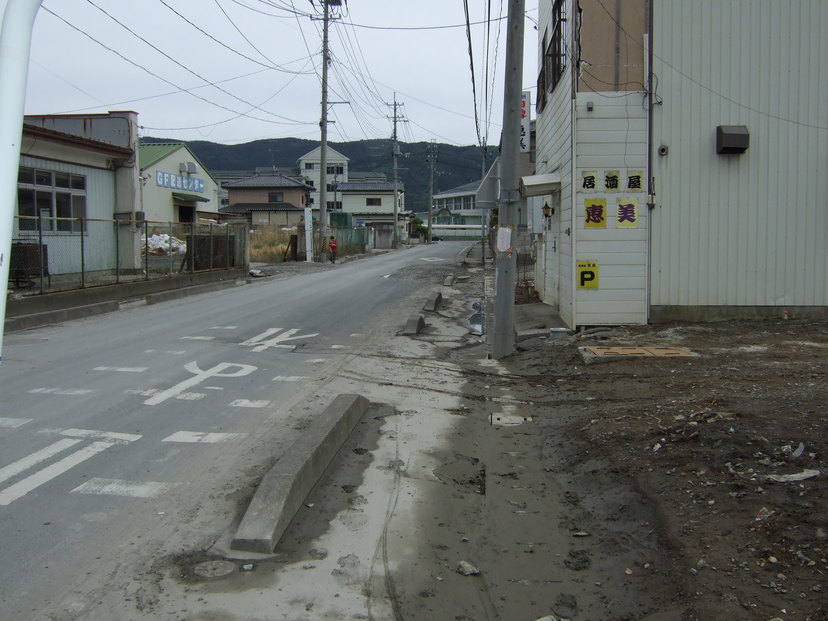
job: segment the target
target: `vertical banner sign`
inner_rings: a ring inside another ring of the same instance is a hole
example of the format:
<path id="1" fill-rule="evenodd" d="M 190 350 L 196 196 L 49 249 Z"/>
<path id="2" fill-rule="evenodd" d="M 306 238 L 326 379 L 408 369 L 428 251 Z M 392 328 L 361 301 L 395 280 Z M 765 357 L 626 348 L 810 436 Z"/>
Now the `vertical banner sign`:
<path id="1" fill-rule="evenodd" d="M 599 276 L 598 265 L 596 261 L 591 260 L 587 261 L 577 261 L 577 285 L 578 289 L 599 289 Z"/>
<path id="2" fill-rule="evenodd" d="M 531 91 L 523 91 L 521 99 L 521 113 L 520 136 L 520 152 L 530 152 L 531 146 Z"/>
<path id="3" fill-rule="evenodd" d="M 584 192 L 592 193 L 596 192 L 597 188 L 596 183 L 597 175 L 597 171 L 583 171 L 582 176 L 581 191 Z"/>

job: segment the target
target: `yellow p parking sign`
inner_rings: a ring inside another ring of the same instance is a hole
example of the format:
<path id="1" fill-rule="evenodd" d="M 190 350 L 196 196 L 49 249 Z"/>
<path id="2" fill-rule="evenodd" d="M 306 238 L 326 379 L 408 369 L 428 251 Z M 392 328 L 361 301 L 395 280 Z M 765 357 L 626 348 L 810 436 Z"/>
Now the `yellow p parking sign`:
<path id="1" fill-rule="evenodd" d="M 596 261 L 579 261 L 577 264 L 577 289 L 599 289 L 599 269 Z"/>

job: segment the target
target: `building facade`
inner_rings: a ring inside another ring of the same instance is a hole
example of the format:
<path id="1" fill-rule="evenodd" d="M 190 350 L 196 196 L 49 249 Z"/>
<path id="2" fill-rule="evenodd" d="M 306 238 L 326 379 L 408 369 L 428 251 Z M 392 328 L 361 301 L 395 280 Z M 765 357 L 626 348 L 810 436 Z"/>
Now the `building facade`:
<path id="1" fill-rule="evenodd" d="M 541 4 L 538 50 L 536 178 L 546 180 L 542 193 L 527 191 L 550 209 L 537 244 L 536 286 L 543 301 L 556 307 L 567 326 L 638 324 L 669 319 L 708 320 L 727 318 L 825 314 L 828 298 L 826 239 L 828 235 L 826 168 L 828 161 L 828 115 L 824 106 L 806 104 L 828 98 L 828 77 L 815 64 L 826 55 L 827 13 L 819 0 L 689 3 L 674 0 L 631 0 L 608 8 L 597 0 L 553 0 Z"/>
<path id="2" fill-rule="evenodd" d="M 228 194 L 229 206 L 220 208 L 221 214 L 226 217 L 232 215 L 245 217 L 252 226 L 267 225 L 289 227 L 296 226 L 303 219 L 304 209 L 310 205 L 311 185 L 277 174 L 263 174 L 224 184 Z"/>
<path id="3" fill-rule="evenodd" d="M 205 218 L 216 218 L 219 208 L 218 183 L 184 143 L 145 143 L 139 147 L 139 159 L 141 182 L 141 219 L 158 222 L 193 223 Z"/>

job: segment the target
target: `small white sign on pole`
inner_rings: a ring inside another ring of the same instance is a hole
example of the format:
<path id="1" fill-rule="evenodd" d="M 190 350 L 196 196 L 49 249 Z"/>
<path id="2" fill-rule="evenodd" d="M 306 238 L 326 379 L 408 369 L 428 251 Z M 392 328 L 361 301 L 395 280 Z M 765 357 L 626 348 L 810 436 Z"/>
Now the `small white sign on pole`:
<path id="1" fill-rule="evenodd" d="M 304 208 L 305 233 L 306 261 L 309 262 L 313 262 L 313 229 L 312 208 Z"/>

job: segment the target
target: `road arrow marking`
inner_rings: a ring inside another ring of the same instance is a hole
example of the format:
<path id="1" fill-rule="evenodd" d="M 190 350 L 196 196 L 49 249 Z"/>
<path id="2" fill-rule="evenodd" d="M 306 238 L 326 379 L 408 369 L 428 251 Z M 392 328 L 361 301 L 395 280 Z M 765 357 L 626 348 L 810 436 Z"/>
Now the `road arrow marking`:
<path id="1" fill-rule="evenodd" d="M 252 352 L 261 352 L 270 347 L 278 348 L 295 349 L 296 345 L 285 345 L 284 342 L 315 337 L 318 333 L 294 336 L 300 329 L 290 329 L 278 334 L 284 329 L 280 328 L 272 328 L 267 330 L 259 335 L 241 343 L 244 346 L 253 346 Z M 277 335 L 272 338 L 267 338 L 273 335 Z"/>

